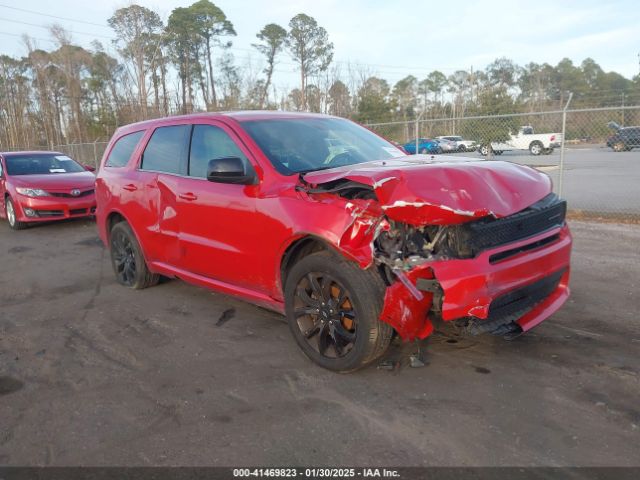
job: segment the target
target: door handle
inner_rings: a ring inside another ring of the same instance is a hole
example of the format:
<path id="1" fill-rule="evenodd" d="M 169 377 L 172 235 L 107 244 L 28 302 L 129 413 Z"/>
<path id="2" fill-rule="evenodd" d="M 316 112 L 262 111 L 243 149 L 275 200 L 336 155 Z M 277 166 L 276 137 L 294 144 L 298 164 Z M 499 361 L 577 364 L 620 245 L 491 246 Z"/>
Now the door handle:
<path id="1" fill-rule="evenodd" d="M 121 187 L 125 190 L 130 191 L 132 192 L 137 190 L 137 187 L 133 184 L 128 184 Z"/>
<path id="2" fill-rule="evenodd" d="M 181 199 L 189 201 L 193 201 L 197 199 L 198 197 L 194 194 L 190 192 L 186 192 L 188 193 L 182 193 L 178 195 Z"/>

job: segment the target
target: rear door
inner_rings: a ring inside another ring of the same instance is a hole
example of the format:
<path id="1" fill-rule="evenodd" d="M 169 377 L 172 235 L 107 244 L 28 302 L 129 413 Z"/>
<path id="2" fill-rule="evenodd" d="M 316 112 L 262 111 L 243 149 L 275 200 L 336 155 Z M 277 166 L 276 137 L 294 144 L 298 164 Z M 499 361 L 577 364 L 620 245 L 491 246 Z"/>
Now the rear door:
<path id="1" fill-rule="evenodd" d="M 152 259 L 173 265 L 179 262 L 180 254 L 178 234 L 179 232 L 177 194 L 181 177 L 186 174 L 188 146 L 191 129 L 191 124 L 182 124 L 157 127 L 153 132 L 142 154 L 138 172 L 141 182 L 140 186 L 143 190 L 140 207 L 148 211 L 148 219 L 141 219 L 150 241 L 149 249 L 152 255 Z"/>
<path id="2" fill-rule="evenodd" d="M 232 156 L 241 158 L 249 168 L 254 168 L 255 164 L 251 154 L 231 129 L 221 122 L 194 125 L 191 138 L 187 177 L 181 178 L 177 196 L 177 205 L 180 227 L 181 267 L 192 272 L 234 285 L 260 289 L 260 281 L 255 273 L 260 262 L 260 236 L 264 234 L 256 210 L 256 194 L 258 186 L 237 185 L 209 182 L 206 178 L 208 163 L 212 159 Z"/>

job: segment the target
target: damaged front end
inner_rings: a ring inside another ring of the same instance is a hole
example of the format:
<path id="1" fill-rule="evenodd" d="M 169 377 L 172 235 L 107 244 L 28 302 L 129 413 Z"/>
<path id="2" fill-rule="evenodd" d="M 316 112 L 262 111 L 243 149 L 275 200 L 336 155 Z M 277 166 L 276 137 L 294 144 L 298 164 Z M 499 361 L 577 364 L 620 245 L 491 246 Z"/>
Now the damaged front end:
<path id="1" fill-rule="evenodd" d="M 454 322 L 470 334 L 486 333 L 503 334 L 530 329 L 556 311 L 568 297 L 569 264 L 571 237 L 565 223 L 566 203 L 550 192 L 550 183 L 538 173 L 516 166 L 487 169 L 485 165 L 447 168 L 430 164 L 416 170 L 415 163 L 409 167 L 391 170 L 375 166 L 351 172 L 308 174 L 302 179 L 301 190 L 312 196 L 338 195 L 344 199 L 352 221 L 342 234 L 338 247 L 365 268 L 377 268 L 387 285 L 381 319 L 391 325 L 404 340 L 428 337 L 438 322 Z"/>

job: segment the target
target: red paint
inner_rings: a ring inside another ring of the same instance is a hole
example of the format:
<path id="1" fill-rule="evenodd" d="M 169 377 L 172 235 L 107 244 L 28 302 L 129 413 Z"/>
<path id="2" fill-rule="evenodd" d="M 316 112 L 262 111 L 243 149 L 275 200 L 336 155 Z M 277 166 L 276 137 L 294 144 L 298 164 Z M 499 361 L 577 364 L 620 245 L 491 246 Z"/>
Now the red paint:
<path id="1" fill-rule="evenodd" d="M 549 177 L 529 167 L 503 162 L 471 161 L 467 159 L 434 157 L 423 155 L 370 163 L 310 173 L 303 178 L 310 183 L 317 184 L 346 179 L 372 186 L 387 216 L 391 219 L 415 225 L 431 225 L 463 223 L 476 218 L 492 215 L 499 218 L 518 212 L 546 196 L 552 190 Z"/>
<path id="2" fill-rule="evenodd" d="M 110 215 L 117 214 L 129 222 L 137 236 L 150 268 L 159 273 L 170 275 L 283 312 L 281 263 L 287 249 L 301 238 L 314 237 L 365 268 L 373 268 L 373 242 L 379 231 L 390 228 L 388 219 L 419 225 L 459 224 L 489 215 L 504 217 L 524 209 L 547 195 L 552 190 L 549 178 L 533 169 L 504 162 L 472 161 L 448 158 L 442 162 L 429 156 L 414 156 L 338 168 L 306 174 L 303 179 L 313 186 L 342 179 L 358 182 L 373 188 L 378 200 L 351 200 L 328 193 L 305 193 L 297 175 L 286 176 L 276 171 L 249 135 L 243 130 L 241 121 L 251 119 L 296 118 L 301 121 L 314 115 L 271 112 L 243 112 L 227 114 L 200 114 L 143 122 L 118 129 L 107 149 L 97 177 L 97 222 L 101 238 L 107 246 Z M 471 315 L 484 318 L 491 299 L 511 289 L 525 285 L 568 265 L 572 238 L 564 227 L 559 241 L 518 255 L 496 265 L 488 264 L 489 255 L 519 245 L 515 243 L 484 252 L 472 260 L 438 260 L 426 263 L 406 273 L 410 280 L 435 277 L 444 288 L 443 316 L 445 320 Z M 205 124 L 218 126 L 226 132 L 249 160 L 257 173 L 258 184 L 249 186 L 212 183 L 203 179 L 139 170 L 140 158 L 154 128 L 178 124 Z M 391 324 L 404 339 L 427 337 L 434 328 L 427 316 L 433 296 L 427 292 L 419 302 L 402 283 L 396 282 L 386 290 L 382 319 Z M 121 136 L 143 130 L 143 136 L 126 166 L 119 168 L 106 167 L 104 163 L 115 143 Z M 559 308 L 569 293 L 565 283 L 557 291 L 522 320 L 523 329 L 536 324 Z"/>
<path id="3" fill-rule="evenodd" d="M 50 193 L 70 194 L 71 190 L 77 189 L 84 192 L 94 189 L 95 181 L 95 175 L 89 171 L 74 173 L 60 173 L 36 175 L 9 175 L 6 168 L 5 159 L 14 156 L 28 154 L 43 154 L 64 155 L 58 152 L 23 151 L 0 153 L 0 162 L 2 173 L 0 177 L 0 218 L 6 218 L 6 199 L 11 198 L 15 208 L 17 220 L 24 223 L 47 222 L 75 217 L 91 216 L 96 204 L 94 193 L 77 197 L 63 197 L 51 195 L 39 197 L 28 197 L 17 192 L 16 188 L 27 188 L 40 189 Z M 57 210 L 62 212 L 61 216 L 30 217 L 25 214 L 25 207 L 36 211 L 43 210 Z M 83 210 L 84 213 L 76 214 L 71 210 Z"/>

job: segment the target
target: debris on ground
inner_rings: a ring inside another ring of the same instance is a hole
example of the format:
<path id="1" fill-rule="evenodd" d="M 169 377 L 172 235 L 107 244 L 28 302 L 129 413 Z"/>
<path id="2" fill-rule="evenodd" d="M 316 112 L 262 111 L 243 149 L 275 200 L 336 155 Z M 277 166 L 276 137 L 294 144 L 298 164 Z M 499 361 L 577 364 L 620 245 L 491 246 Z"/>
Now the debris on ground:
<path id="1" fill-rule="evenodd" d="M 224 311 L 216 323 L 216 326 L 221 326 L 235 316 L 235 308 L 231 308 Z"/>

